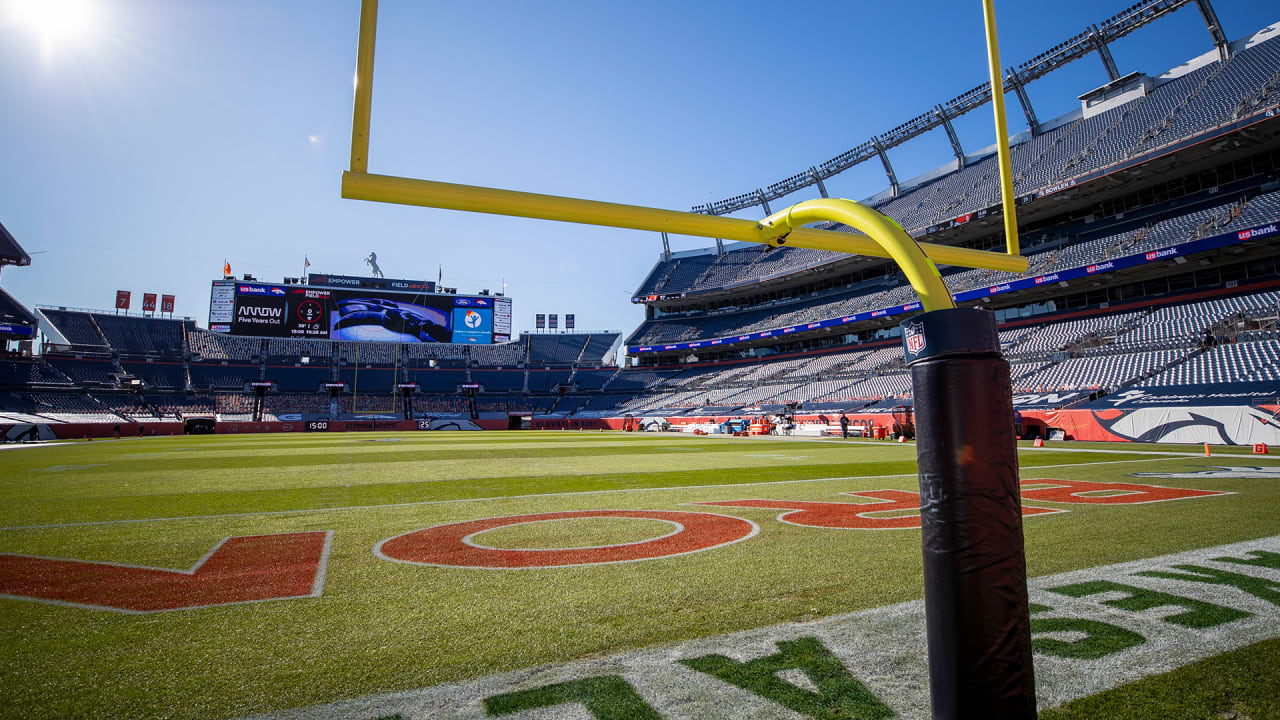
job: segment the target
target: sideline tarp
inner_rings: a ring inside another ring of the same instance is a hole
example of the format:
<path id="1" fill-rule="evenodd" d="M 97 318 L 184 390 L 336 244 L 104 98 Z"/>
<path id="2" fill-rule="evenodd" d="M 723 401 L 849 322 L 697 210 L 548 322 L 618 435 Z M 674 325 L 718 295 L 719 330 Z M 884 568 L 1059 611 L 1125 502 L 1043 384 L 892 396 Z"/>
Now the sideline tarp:
<path id="1" fill-rule="evenodd" d="M 1280 420 L 1274 417 L 1278 407 L 1272 405 L 1259 406 L 1196 406 L 1053 410 L 1022 410 L 1023 417 L 1039 419 L 1049 427 L 1063 429 L 1068 440 L 1089 441 L 1152 442 L 1228 445 L 1247 445 L 1259 443 L 1280 446 Z"/>

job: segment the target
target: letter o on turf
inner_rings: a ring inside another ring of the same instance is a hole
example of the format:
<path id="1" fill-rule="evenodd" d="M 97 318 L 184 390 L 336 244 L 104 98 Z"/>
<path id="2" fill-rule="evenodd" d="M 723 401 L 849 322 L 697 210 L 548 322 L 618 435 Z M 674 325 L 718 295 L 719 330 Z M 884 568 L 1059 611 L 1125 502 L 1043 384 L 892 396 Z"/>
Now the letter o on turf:
<path id="1" fill-rule="evenodd" d="M 432 566 L 495 569 L 545 568 L 627 562 L 676 556 L 716 548 L 753 537 L 758 531 L 758 526 L 748 520 L 719 514 L 696 512 L 634 510 L 590 510 L 533 514 L 488 518 L 425 528 L 389 538 L 378 543 L 374 549 L 375 556 L 391 561 Z M 469 542 L 470 537 L 481 532 L 514 525 L 548 521 L 586 518 L 631 518 L 665 521 L 677 527 L 675 531 L 663 536 L 639 542 L 595 547 L 559 549 L 502 549 L 482 547 Z"/>

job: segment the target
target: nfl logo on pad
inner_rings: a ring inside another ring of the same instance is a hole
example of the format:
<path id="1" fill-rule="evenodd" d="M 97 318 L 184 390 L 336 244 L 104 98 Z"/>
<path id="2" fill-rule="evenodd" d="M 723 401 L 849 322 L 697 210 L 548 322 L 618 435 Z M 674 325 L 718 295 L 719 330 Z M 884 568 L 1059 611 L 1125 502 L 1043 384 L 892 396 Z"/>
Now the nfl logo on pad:
<path id="1" fill-rule="evenodd" d="M 906 348 L 910 354 L 917 355 L 922 351 L 926 344 L 926 340 L 923 329 L 923 323 L 913 323 L 905 327 L 904 333 Z"/>

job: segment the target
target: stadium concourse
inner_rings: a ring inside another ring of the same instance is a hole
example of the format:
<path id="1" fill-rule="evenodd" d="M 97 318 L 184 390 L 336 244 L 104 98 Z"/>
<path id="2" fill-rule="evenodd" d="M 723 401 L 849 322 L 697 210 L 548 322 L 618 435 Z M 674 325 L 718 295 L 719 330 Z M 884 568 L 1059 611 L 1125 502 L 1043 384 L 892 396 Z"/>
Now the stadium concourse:
<path id="1" fill-rule="evenodd" d="M 898 324 L 921 308 L 913 290 L 885 260 L 806 249 L 717 243 L 715 248 L 663 254 L 632 295 L 646 310 L 646 320 L 625 339 L 626 364 L 615 365 L 616 334 L 530 334 L 496 345 L 366 342 L 248 337 L 201 329 L 192 321 L 50 307 L 31 309 L 0 292 L 0 328 L 10 340 L 44 339 L 38 355 L 29 342 L 0 362 L 0 425 L 7 438 L 181 432 L 201 428 L 227 432 L 335 429 L 669 428 L 718 432 L 727 418 L 784 417 L 771 431 L 805 434 L 836 432 L 843 414 L 860 434 L 906 432 L 912 384 L 902 361 Z M 1093 440 L 1280 444 L 1280 245 L 1280 27 L 1277 23 L 1154 77 L 1131 72 L 1081 96 L 1080 108 L 1013 138 L 1012 159 L 1023 247 L 1031 268 L 1022 274 L 940 267 L 944 279 L 960 305 L 984 307 L 997 314 L 1024 435 Z M 866 201 L 930 242 L 984 249 L 1003 246 L 993 148 L 966 155 L 956 144 L 957 158 L 931 173 L 892 186 Z M 31 262 L 7 232 L 0 232 L 8 264 Z M 696 208 L 712 214 L 737 209 L 731 202 Z M 751 200 L 769 210 L 764 192 Z"/>

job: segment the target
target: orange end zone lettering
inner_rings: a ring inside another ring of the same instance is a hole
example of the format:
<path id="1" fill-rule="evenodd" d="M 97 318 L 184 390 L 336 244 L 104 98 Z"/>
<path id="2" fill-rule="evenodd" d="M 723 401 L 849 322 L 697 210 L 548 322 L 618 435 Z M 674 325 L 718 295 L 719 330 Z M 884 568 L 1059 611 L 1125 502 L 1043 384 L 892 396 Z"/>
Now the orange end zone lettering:
<path id="1" fill-rule="evenodd" d="M 811 527 L 846 529 L 908 529 L 921 527 L 918 493 L 900 490 L 875 490 L 841 493 L 845 495 L 878 501 L 870 503 L 820 502 L 749 499 L 745 500 L 706 502 L 694 504 L 729 507 L 785 509 L 789 511 L 778 516 L 778 520 L 785 523 Z M 1023 506 L 1021 515 L 1028 516 L 1063 512 L 1055 509 Z M 889 511 L 915 511 L 917 514 L 895 517 L 868 517 L 870 515 Z"/>
<path id="2" fill-rule="evenodd" d="M 0 554 L 0 596 L 131 613 L 146 613 L 269 600 L 319 596 L 322 591 L 332 531 L 315 531 L 269 535 L 233 537 L 223 540 L 189 570 L 180 570 L 12 554 Z"/>
<path id="3" fill-rule="evenodd" d="M 637 510 L 593 510 L 543 513 L 481 519 L 421 529 L 383 540 L 374 549 L 375 556 L 391 561 L 433 566 L 492 569 L 525 569 L 626 562 L 675 556 L 715 548 L 752 537 L 759 531 L 755 523 L 739 518 L 709 513 Z M 482 547 L 469 539 L 479 533 L 503 527 L 536 522 L 585 518 L 633 518 L 666 521 L 675 526 L 675 531 L 665 536 L 639 542 L 587 548 L 552 549 L 503 549 Z"/>
<path id="4" fill-rule="evenodd" d="M 1232 494 L 1228 492 L 1164 487 L 1137 483 L 1120 483 L 1046 479 L 1035 479 L 1022 481 L 1023 486 L 1050 485 L 1050 487 L 1034 487 L 1023 489 L 1022 494 L 1024 498 L 1045 502 L 1080 504 L 1137 504 Z M 1084 495 L 1097 492 L 1115 493 L 1106 495 Z"/>

